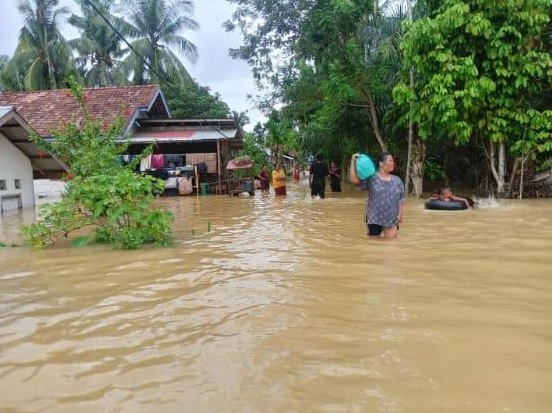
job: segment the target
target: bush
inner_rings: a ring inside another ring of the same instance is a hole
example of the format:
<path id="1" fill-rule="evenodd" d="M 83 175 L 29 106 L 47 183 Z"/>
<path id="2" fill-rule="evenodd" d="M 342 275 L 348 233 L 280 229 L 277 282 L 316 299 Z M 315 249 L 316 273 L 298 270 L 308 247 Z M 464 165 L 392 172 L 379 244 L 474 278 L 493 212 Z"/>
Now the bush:
<path id="1" fill-rule="evenodd" d="M 70 172 L 65 178 L 67 191 L 60 202 L 42 205 L 40 211 L 42 220 L 22 228 L 27 242 L 34 246 L 41 247 L 52 245 L 61 237 L 67 237 L 75 231 L 84 228 L 89 228 L 88 235 L 78 237 L 73 240 L 74 245 L 85 245 L 91 242 L 107 243 L 117 248 L 134 249 L 148 243 L 167 246 L 172 240 L 171 222 L 174 216 L 170 212 L 152 207 L 156 194 L 164 190 L 164 181 L 152 177 L 137 175 L 133 171 L 140 159 L 136 158 L 130 165 L 124 166 L 118 162 L 118 156 L 126 150 L 127 144 L 121 141 L 122 120 L 111 125 L 107 125 L 90 117 L 87 111 L 82 90 L 77 84 L 73 83 L 71 90 L 81 107 L 81 121 L 66 123 L 54 135 L 54 139 L 48 141 L 35 135 L 33 140 L 68 166 Z"/>

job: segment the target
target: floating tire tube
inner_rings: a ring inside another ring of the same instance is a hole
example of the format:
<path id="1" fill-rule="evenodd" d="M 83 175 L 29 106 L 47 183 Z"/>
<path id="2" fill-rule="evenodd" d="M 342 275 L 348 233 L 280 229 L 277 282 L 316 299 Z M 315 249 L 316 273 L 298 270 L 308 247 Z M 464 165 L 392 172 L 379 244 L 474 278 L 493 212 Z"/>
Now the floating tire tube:
<path id="1" fill-rule="evenodd" d="M 453 200 L 449 201 L 445 201 L 438 199 L 429 199 L 425 204 L 425 209 L 436 210 L 449 210 L 447 211 L 463 210 L 467 209 L 465 202 L 461 201 L 455 201 Z"/>

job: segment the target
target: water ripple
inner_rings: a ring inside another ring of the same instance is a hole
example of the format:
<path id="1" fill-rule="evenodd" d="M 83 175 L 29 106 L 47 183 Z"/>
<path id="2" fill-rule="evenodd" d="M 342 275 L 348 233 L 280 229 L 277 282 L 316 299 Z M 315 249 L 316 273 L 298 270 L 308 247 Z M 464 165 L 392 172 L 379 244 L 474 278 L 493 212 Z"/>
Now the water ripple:
<path id="1" fill-rule="evenodd" d="M 515 201 L 461 214 L 437 214 L 424 210 L 421 202 L 409 201 L 399 240 L 390 243 L 366 239 L 362 218 L 365 196 L 345 186 L 343 194 L 328 194 L 327 200 L 311 200 L 305 183 L 291 184 L 288 198 L 261 195 L 250 198 L 216 197 L 187 197 L 162 200 L 176 214 L 174 247 L 120 252 L 101 247 L 82 249 L 59 248 L 35 252 L 21 248 L 0 250 L 0 384 L 3 390 L 0 411 L 51 412 L 223 412 L 474 412 L 525 411 L 547 413 L 550 408 L 552 334 L 550 284 L 552 217 L 549 213 L 550 202 Z M 3 234 L 10 234 L 22 219 L 11 217 L 0 223 Z"/>

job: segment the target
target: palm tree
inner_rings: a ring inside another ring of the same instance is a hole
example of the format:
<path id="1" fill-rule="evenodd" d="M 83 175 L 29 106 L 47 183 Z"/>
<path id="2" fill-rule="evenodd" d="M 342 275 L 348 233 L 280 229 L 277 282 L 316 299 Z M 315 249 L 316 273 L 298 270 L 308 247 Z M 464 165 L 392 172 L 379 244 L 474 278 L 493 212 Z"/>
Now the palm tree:
<path id="1" fill-rule="evenodd" d="M 131 53 L 125 60 L 125 64 L 134 84 L 141 84 L 153 82 L 162 82 L 186 79 L 192 79 L 177 55 L 170 48 L 175 48 L 193 63 L 197 58 L 197 50 L 195 45 L 179 34 L 183 29 L 196 30 L 200 27 L 197 22 L 188 16 L 193 12 L 193 4 L 191 0 L 175 0 L 171 2 L 167 0 L 124 0 L 130 12 L 128 23 L 121 26 L 121 32 L 135 40 L 131 42 L 132 47 L 136 53 Z"/>
<path id="2" fill-rule="evenodd" d="M 271 149 L 271 152 L 275 159 L 280 159 L 285 153 L 294 149 L 297 136 L 290 124 L 290 122 L 283 118 L 281 113 L 277 110 L 273 110 L 270 115 L 268 120 L 264 125 L 265 132 L 264 136 L 265 142 L 265 146 Z"/>
<path id="3" fill-rule="evenodd" d="M 92 87 L 101 87 L 119 85 L 126 83 L 125 77 L 119 67 L 119 60 L 124 54 L 121 45 L 121 39 L 117 34 L 105 21 L 102 16 L 109 20 L 113 25 L 121 24 L 119 18 L 112 15 L 112 0 L 77 0 L 80 5 L 83 16 L 72 15 L 69 20 L 70 24 L 79 29 L 82 37 L 68 41 L 70 46 L 79 53 L 76 61 L 77 67 L 81 74 L 86 85 Z M 90 6 L 92 1 L 94 7 Z"/>
<path id="4" fill-rule="evenodd" d="M 5 87 L 6 67 L 9 60 L 9 57 L 6 55 L 0 55 L 0 92 L 5 89 Z"/>
<path id="5" fill-rule="evenodd" d="M 250 119 L 247 115 L 247 111 L 243 111 L 239 112 L 235 111 L 232 111 L 231 115 L 234 120 L 240 127 L 244 127 L 246 125 L 250 123 Z"/>
<path id="6" fill-rule="evenodd" d="M 58 17 L 68 14 L 69 10 L 64 7 L 57 7 L 60 0 L 21 0 L 18 9 L 24 17 L 25 24 L 20 33 L 18 45 L 13 57 L 8 64 L 7 70 L 24 75 L 23 87 L 27 90 L 55 89 L 59 87 L 62 80 L 75 69 L 72 65 L 70 48 L 58 28 Z"/>

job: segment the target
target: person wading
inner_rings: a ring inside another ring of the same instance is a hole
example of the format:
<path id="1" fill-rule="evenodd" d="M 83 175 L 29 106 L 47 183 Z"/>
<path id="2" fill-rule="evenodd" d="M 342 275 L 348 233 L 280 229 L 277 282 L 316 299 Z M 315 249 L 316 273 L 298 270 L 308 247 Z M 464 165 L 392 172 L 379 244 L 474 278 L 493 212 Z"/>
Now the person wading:
<path id="1" fill-rule="evenodd" d="M 362 184 L 363 188 L 368 190 L 368 198 L 366 212 L 366 220 L 368 236 L 373 237 L 396 238 L 398 234 L 399 226 L 403 218 L 405 196 L 403 183 L 400 178 L 392 174 L 395 168 L 395 163 L 393 157 L 390 153 L 383 153 L 378 160 L 378 170 L 376 174 L 364 181 L 359 180 L 356 173 L 356 160 L 359 154 L 354 154 L 351 161 L 350 178 L 351 182 L 355 184 Z"/>

